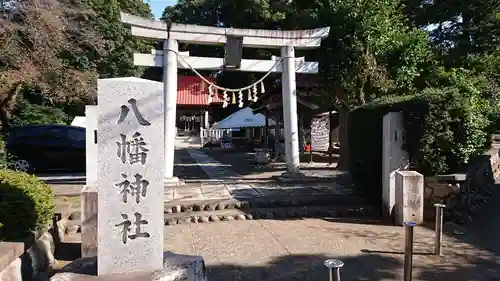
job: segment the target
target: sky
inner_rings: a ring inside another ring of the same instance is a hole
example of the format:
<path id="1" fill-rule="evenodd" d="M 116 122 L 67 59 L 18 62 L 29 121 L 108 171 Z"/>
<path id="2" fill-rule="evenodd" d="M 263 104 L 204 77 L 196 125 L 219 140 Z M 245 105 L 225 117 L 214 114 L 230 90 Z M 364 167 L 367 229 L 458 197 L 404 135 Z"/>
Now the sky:
<path id="1" fill-rule="evenodd" d="M 150 6 L 152 10 L 154 16 L 157 18 L 161 17 L 162 14 L 165 7 L 172 5 L 175 5 L 177 2 L 177 0 L 145 0 L 143 1 L 149 3 Z"/>

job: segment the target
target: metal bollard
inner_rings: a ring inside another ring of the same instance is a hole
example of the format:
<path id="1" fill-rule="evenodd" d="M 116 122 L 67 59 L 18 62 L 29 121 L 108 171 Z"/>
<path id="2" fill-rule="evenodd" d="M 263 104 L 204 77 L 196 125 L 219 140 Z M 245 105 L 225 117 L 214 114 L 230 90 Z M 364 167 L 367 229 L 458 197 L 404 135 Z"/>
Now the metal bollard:
<path id="1" fill-rule="evenodd" d="M 446 205 L 438 203 L 434 204 L 436 208 L 436 212 L 435 231 L 435 249 L 434 254 L 437 256 L 441 256 L 442 252 L 442 236 L 443 216 L 443 210 L 446 206 Z"/>
<path id="2" fill-rule="evenodd" d="M 340 268 L 342 268 L 344 264 L 342 261 L 334 259 L 329 259 L 324 262 L 324 264 L 329 270 L 329 280 L 332 281 L 340 281 Z"/>
<path id="3" fill-rule="evenodd" d="M 412 277 L 412 258 L 413 254 L 414 234 L 414 228 L 417 224 L 414 222 L 404 222 L 405 232 L 405 246 L 404 267 L 404 281 L 411 281 Z"/>

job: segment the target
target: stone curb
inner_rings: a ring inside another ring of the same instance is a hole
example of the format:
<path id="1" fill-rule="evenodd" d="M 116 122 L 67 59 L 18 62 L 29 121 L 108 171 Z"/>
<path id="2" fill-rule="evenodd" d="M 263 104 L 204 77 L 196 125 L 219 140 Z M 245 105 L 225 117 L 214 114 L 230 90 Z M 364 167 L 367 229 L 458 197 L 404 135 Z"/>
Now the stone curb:
<path id="1" fill-rule="evenodd" d="M 291 195 L 286 197 L 282 196 L 272 196 L 252 198 L 207 200 L 193 200 L 171 201 L 164 204 L 165 214 L 189 212 L 192 211 L 210 211 L 232 209 L 247 210 L 257 208 L 272 208 L 295 207 L 305 207 L 320 206 L 324 207 L 328 206 L 332 207 L 341 206 L 362 204 L 365 202 L 361 199 L 350 195 Z"/>
<path id="2" fill-rule="evenodd" d="M 233 211 L 247 211 L 251 213 L 258 209 L 277 209 L 281 208 L 306 209 L 320 209 L 314 217 L 319 217 L 326 216 L 324 210 L 329 209 L 346 206 L 361 206 L 365 203 L 361 199 L 350 195 L 291 195 L 285 198 L 282 195 L 278 196 L 272 196 L 242 199 L 195 200 L 186 200 L 175 202 L 170 201 L 165 203 L 165 221 L 170 220 L 167 216 L 177 214 L 185 214 L 194 212 Z M 77 233 L 81 228 L 81 224 L 79 220 L 79 210 L 72 210 L 70 205 L 68 208 L 73 211 L 70 213 L 58 214 L 57 217 L 55 236 L 56 241 L 64 241 L 64 236 Z M 297 217 L 301 214 L 294 214 L 290 209 L 290 213 L 281 217 Z M 267 210 L 266 213 L 273 213 L 273 210 Z M 220 220 L 227 220 L 227 218 L 221 217 Z M 251 219 L 248 215 L 245 219 Z M 181 221 L 187 220 L 182 217 Z M 238 218 L 242 219 L 242 215 Z M 268 217 L 273 219 L 273 216 Z"/>
<path id="3" fill-rule="evenodd" d="M 187 224 L 194 223 L 203 223 L 223 221 L 243 220 L 266 219 L 280 219 L 326 217 L 334 218 L 341 217 L 348 217 L 352 218 L 367 217 L 368 215 L 373 213 L 371 207 L 367 207 L 358 206 L 356 207 L 332 208 L 333 207 L 305 207 L 269 208 L 251 209 L 246 212 L 235 209 L 227 209 L 225 210 L 190 212 L 165 215 L 165 225 Z"/>

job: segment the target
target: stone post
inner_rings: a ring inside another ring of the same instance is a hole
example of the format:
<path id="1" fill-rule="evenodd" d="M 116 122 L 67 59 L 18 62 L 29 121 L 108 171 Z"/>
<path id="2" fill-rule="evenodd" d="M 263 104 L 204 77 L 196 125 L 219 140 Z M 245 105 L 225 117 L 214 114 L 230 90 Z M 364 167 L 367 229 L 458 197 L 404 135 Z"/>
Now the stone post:
<path id="1" fill-rule="evenodd" d="M 97 186 L 83 186 L 81 193 L 81 256 L 84 258 L 88 257 L 97 256 L 97 243 L 98 237 L 97 228 L 98 202 Z M 97 160 L 96 163 L 97 166 Z"/>
<path id="2" fill-rule="evenodd" d="M 396 174 L 395 206 L 394 210 L 395 216 L 395 225 L 401 225 L 405 222 L 412 221 L 419 225 L 424 222 L 424 178 L 422 174 L 414 171 L 398 171 Z"/>

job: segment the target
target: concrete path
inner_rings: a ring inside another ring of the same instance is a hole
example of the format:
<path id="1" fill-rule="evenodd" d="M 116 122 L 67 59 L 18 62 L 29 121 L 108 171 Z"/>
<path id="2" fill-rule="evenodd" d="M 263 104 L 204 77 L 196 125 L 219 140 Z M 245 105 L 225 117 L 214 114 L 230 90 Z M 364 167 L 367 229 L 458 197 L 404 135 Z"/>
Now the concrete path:
<path id="1" fill-rule="evenodd" d="M 239 198 L 249 198 L 267 196 L 308 195 L 335 194 L 344 195 L 353 194 L 352 190 L 335 182 L 309 183 L 294 184 L 294 183 L 281 184 L 268 180 L 257 180 L 245 179 L 231 168 L 231 165 L 225 165 L 198 149 L 188 148 L 176 151 L 175 167 L 175 171 L 174 175 L 190 179 L 185 185 L 174 187 L 165 187 L 165 201 L 206 200 Z M 85 183 L 85 177 L 80 175 L 70 176 L 65 176 L 57 175 L 50 177 L 44 177 L 45 180 L 52 184 L 53 189 L 55 196 L 79 196 L 82 187 Z M 71 179 L 77 179 L 81 181 L 75 184 L 71 183 Z"/>
<path id="2" fill-rule="evenodd" d="M 237 280 L 256 281 L 275 280 L 328 281 L 328 275 L 323 263 L 326 258 L 339 258 L 346 264 L 342 270 L 342 281 L 360 280 L 379 281 L 402 281 L 404 230 L 400 227 L 362 224 L 332 222 L 316 219 L 278 221 L 272 220 L 221 222 L 216 224 L 196 224 L 171 226 L 165 227 L 165 249 L 177 253 L 203 256 L 206 262 L 209 280 Z M 416 228 L 413 280 L 438 281 L 475 281 L 500 280 L 500 258 L 494 253 L 478 246 L 473 234 L 469 235 L 445 236 L 443 243 L 445 256 L 439 257 L 433 256 L 433 231 L 423 227 Z M 453 232 L 454 225 L 448 225 L 446 229 Z"/>
<path id="3" fill-rule="evenodd" d="M 332 183 L 287 184 L 263 183 L 225 183 L 203 184 L 187 184 L 183 186 L 175 187 L 165 187 L 165 201 L 184 200 L 205 200 L 239 198 L 250 198 L 266 196 L 310 195 L 320 195 L 324 194 L 333 195 L 349 195 L 353 193 L 351 189 Z"/>
<path id="4" fill-rule="evenodd" d="M 241 179 L 250 180 L 264 180 L 279 176 L 284 172 L 286 172 L 286 164 L 283 162 L 270 163 L 269 165 L 256 165 L 254 162 L 254 153 L 250 152 L 233 151 L 229 151 L 221 149 L 214 149 L 212 150 L 204 149 L 199 151 L 209 156 L 214 161 L 218 162 L 220 166 L 231 167 L 234 172 L 239 174 Z M 308 177 L 323 178 L 328 178 L 336 181 L 340 183 L 341 178 L 346 175 L 345 171 L 336 170 L 336 157 L 331 165 L 324 162 L 318 162 L 308 163 L 308 155 L 303 155 L 300 165 L 301 172 Z M 322 158 L 322 161 L 329 161 Z"/>
<path id="5" fill-rule="evenodd" d="M 403 227 L 379 225 L 357 222 L 343 222 L 324 219 L 298 219 L 296 220 L 254 220 L 168 226 L 164 228 L 165 237 L 164 250 L 180 254 L 199 255 L 204 257 L 207 267 L 208 281 L 276 281 L 280 280 L 327 281 L 328 275 L 323 263 L 325 259 L 336 258 L 346 263 L 341 272 L 341 281 L 401 281 L 403 272 L 404 231 Z M 433 255 L 433 229 L 425 227 L 415 227 L 415 244 L 413 260 L 413 281 L 500 281 L 500 216 L 500 193 L 498 192 L 483 213 L 472 224 L 461 227 L 450 223 L 444 224 L 445 235 L 443 239 L 443 256 L 437 257 Z M 78 243 L 67 243 L 55 253 L 60 265 L 77 258 L 80 252 Z M 64 254 L 71 255 L 72 259 L 64 259 Z"/>
<path id="6" fill-rule="evenodd" d="M 204 153 L 198 149 L 189 148 L 186 150 L 189 154 L 197 163 L 203 171 L 207 174 L 210 179 L 218 179 L 222 180 L 237 179 L 242 177 L 232 170 L 230 165 L 224 165 L 218 161 Z"/>

